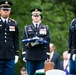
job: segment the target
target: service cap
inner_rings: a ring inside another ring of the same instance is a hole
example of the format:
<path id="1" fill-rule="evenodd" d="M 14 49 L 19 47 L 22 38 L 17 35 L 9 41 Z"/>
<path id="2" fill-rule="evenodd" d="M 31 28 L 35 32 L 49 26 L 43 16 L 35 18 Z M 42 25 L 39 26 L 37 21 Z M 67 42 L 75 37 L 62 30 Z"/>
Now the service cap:
<path id="1" fill-rule="evenodd" d="M 38 8 L 34 8 L 29 11 L 33 14 L 39 14 L 40 15 L 42 11 L 42 9 Z"/>
<path id="2" fill-rule="evenodd" d="M 3 9 L 11 9 L 12 4 L 13 6 L 12 2 L 8 1 L 0 1 L 0 8 Z"/>

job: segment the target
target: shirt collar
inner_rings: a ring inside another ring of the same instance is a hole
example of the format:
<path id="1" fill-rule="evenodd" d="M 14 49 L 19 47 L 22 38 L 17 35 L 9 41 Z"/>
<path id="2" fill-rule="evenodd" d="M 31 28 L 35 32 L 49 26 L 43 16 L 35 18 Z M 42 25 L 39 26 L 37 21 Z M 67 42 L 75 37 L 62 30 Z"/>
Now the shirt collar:
<path id="1" fill-rule="evenodd" d="M 50 56 L 53 56 L 54 52 L 53 50 L 50 54 L 52 55 Z"/>
<path id="2" fill-rule="evenodd" d="M 36 24 L 38 25 L 37 28 L 38 27 L 40 23 L 36 23 L 33 22 L 33 24 L 36 28 Z"/>
<path id="3" fill-rule="evenodd" d="M 2 22 L 3 21 L 4 23 L 6 19 L 6 22 L 8 22 L 8 18 L 4 19 L 1 15 Z"/>
<path id="4" fill-rule="evenodd" d="M 68 62 L 68 60 L 64 60 L 64 62 Z"/>
<path id="5" fill-rule="evenodd" d="M 50 52 L 53 54 L 54 52 L 55 51 Z"/>

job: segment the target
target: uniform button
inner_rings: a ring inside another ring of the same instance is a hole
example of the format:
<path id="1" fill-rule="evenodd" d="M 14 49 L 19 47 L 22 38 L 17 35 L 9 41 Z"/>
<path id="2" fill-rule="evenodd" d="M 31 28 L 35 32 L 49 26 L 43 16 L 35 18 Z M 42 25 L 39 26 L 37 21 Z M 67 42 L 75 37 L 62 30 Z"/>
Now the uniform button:
<path id="1" fill-rule="evenodd" d="M 7 42 L 7 40 L 4 41 Z"/>
<path id="2" fill-rule="evenodd" d="M 6 32 L 5 35 L 7 34 Z"/>
<path id="3" fill-rule="evenodd" d="M 7 31 L 7 29 L 4 30 Z"/>
<path id="4" fill-rule="evenodd" d="M 7 38 L 7 36 L 4 37 Z"/>

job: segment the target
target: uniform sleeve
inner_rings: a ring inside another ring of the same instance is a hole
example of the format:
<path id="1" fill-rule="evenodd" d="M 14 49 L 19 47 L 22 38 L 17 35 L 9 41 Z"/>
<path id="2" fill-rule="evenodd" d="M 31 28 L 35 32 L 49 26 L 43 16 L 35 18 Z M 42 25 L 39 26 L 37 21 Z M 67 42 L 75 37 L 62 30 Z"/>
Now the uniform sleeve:
<path id="1" fill-rule="evenodd" d="M 68 53 L 71 53 L 71 49 L 72 43 L 72 32 L 70 27 L 69 26 L 69 30 L 68 41 Z"/>
<path id="2" fill-rule="evenodd" d="M 50 53 L 49 45 L 50 43 L 50 32 L 48 26 L 46 26 L 47 34 L 43 39 L 47 41 L 48 43 L 46 46 L 46 54 L 49 53 Z M 49 55 L 47 55 L 47 58 L 49 58 Z"/>
<path id="3" fill-rule="evenodd" d="M 46 26 L 47 35 L 42 39 L 46 40 L 49 44 L 50 42 L 50 32 L 48 26 Z"/>
<path id="4" fill-rule="evenodd" d="M 76 20 L 74 19 L 73 19 L 70 24 L 69 30 L 68 43 L 68 52 L 71 53 L 71 49 L 75 49 L 75 42 L 74 44 L 75 40 L 74 37 L 75 39 L 75 28 Z"/>
<path id="5" fill-rule="evenodd" d="M 22 53 L 23 59 L 25 57 L 27 46 L 26 44 L 22 43 Z M 27 39 L 28 38 L 26 34 L 27 34 L 26 25 L 23 31 L 22 40 L 25 39 Z"/>
<path id="6" fill-rule="evenodd" d="M 19 55 L 19 31 L 18 24 L 19 23 L 15 22 L 15 30 L 13 39 L 14 43 L 14 45 L 15 55 Z"/>

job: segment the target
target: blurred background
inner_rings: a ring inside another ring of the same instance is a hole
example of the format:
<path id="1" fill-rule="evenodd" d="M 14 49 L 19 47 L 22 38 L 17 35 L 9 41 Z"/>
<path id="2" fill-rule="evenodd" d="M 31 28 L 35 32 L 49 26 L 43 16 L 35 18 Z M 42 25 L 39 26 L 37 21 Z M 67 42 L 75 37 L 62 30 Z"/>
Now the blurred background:
<path id="1" fill-rule="evenodd" d="M 9 0 L 13 3 L 12 10 L 10 17 L 13 19 L 14 19 L 18 22 L 20 33 L 20 38 L 19 36 L 20 42 L 20 55 L 18 63 L 16 64 L 15 71 L 15 75 L 20 75 L 20 68 L 23 66 L 25 66 L 25 64 L 22 60 L 22 54 L 21 56 L 22 50 L 22 42 L 21 44 L 23 30 L 25 25 L 29 25 L 31 22 L 31 16 L 30 9 L 34 7 L 37 7 L 42 8 L 43 12 L 42 13 L 43 16 L 42 21 L 43 24 L 48 25 L 48 26 L 50 30 L 50 32 L 51 42 L 55 44 L 56 50 L 56 51 L 60 53 L 61 57 L 62 60 L 62 55 L 63 51 L 68 50 L 68 36 L 69 26 L 72 19 L 75 19 L 76 15 L 76 1 L 74 0 Z"/>

